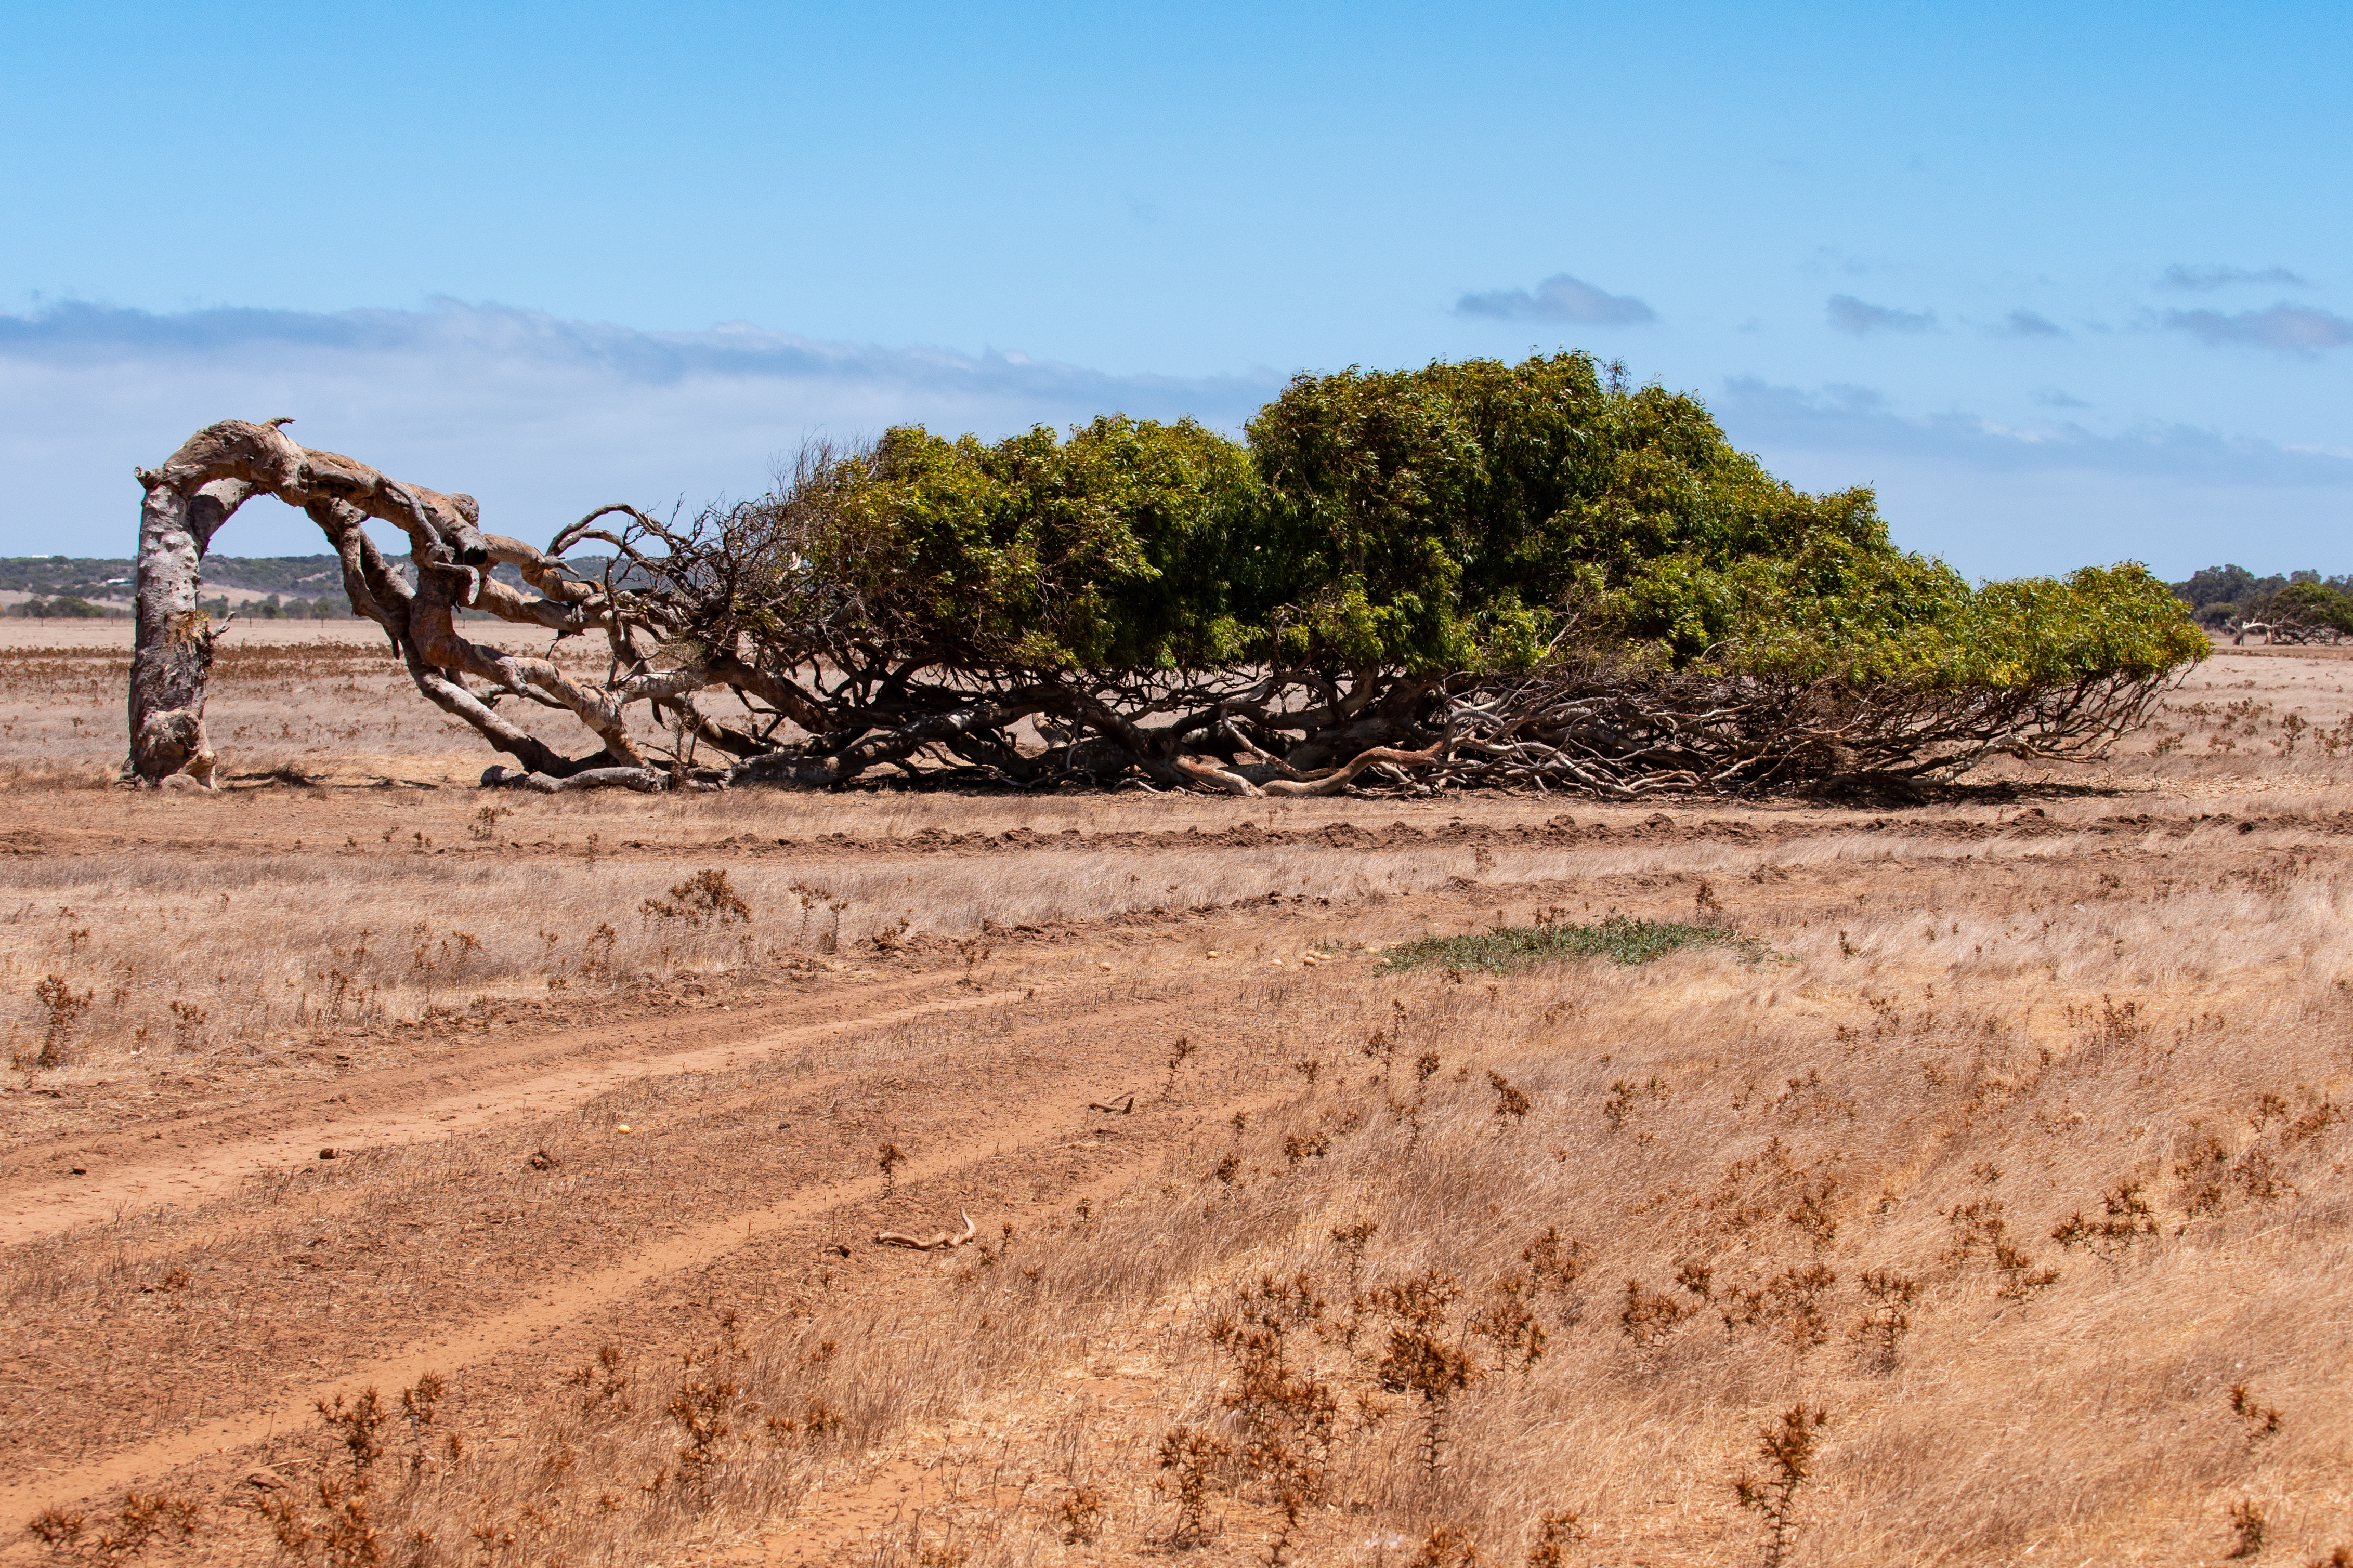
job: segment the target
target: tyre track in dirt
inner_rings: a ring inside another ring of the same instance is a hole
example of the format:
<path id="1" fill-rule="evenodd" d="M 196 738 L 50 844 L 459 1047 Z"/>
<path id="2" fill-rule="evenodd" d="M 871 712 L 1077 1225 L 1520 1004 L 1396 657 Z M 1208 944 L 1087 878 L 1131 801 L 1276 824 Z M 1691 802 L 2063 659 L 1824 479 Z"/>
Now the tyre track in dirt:
<path id="1" fill-rule="evenodd" d="M 190 1205 L 214 1197 L 246 1178 L 328 1148 L 381 1146 L 456 1135 L 526 1115 L 554 1114 L 634 1080 L 714 1069 L 860 1029 L 880 1027 L 1006 1004 L 1017 992 L 984 992 L 934 1002 L 836 1018 L 622 1059 L 532 1071 L 536 1063 L 482 1078 L 480 1067 L 464 1059 L 438 1064 L 432 1076 L 443 1085 L 439 1096 L 396 1110 L 363 1110 L 283 1124 L 269 1133 L 226 1140 L 197 1152 L 175 1151 L 173 1158 L 126 1166 L 103 1175 L 15 1188 L 0 1198 L 0 1247 L 16 1245 L 138 1207 Z M 572 1055 L 593 1053 L 598 1042 L 594 1037 L 578 1040 Z"/>
<path id="2" fill-rule="evenodd" d="M 538 1352 L 551 1337 L 797 1227 L 821 1227 L 871 1204 L 882 1184 L 870 1176 L 807 1184 L 643 1245 L 622 1260 L 571 1278 L 542 1298 L 411 1338 L 399 1347 L 248 1410 L 206 1419 L 191 1430 L 142 1441 L 86 1462 L 26 1473 L 0 1484 L 0 1510 L 24 1510 L 132 1485 L 280 1434 L 313 1428 L 315 1398 L 375 1384 L 396 1388 L 428 1369 L 447 1372 Z M 851 1036 L 930 1016 L 951 1018 L 977 1008 L 1041 1004 L 1053 1015 L 1023 1026 L 1022 1035 L 1114 1034 L 1128 1016 L 1179 1016 L 1212 1031 L 1218 1015 L 1250 1016 L 1240 982 L 1259 976 L 1229 968 L 1137 971 L 1113 981 L 1094 972 L 1096 953 L 1062 949 L 1036 955 L 1034 987 L 854 1013 L 860 995 L 828 995 L 819 1004 L 844 1008 L 843 1017 L 793 1026 L 797 1041 Z M 1078 1054 L 1048 1074 L 1008 1072 L 965 1116 L 974 1127 L 946 1145 L 918 1152 L 901 1181 L 933 1184 L 987 1162 L 1035 1152 L 1092 1121 L 1078 1106 L 1107 1089 L 1105 1053 Z M 417 1143 L 444 1141 L 491 1122 L 543 1117 L 621 1083 L 739 1067 L 792 1043 L 771 1035 L 707 1042 L 688 1050 L 527 1077 L 520 1068 L 505 1084 L 509 1115 L 490 1114 L 488 1090 L 461 1087 L 444 1098 L 466 1121 L 437 1121 L 427 1109 L 412 1116 Z M 1545 889 L 1543 883 L 1472 887 L 1388 913 L 1419 926 L 1453 924 L 1500 900 L 1524 899 Z M 1230 911 L 1255 937 L 1306 938 L 1310 924 L 1365 925 L 1365 909 L 1269 909 Z M 832 1077 L 887 1088 L 895 1077 L 925 1070 L 920 1060 L 894 1059 Z M 1149 981 L 1157 994 L 1120 1002 L 1082 996 L 1091 986 Z M 697 1010 L 689 1028 L 758 1026 L 761 1015 Z M 1113 1076 L 1133 1077 L 1151 1058 L 1131 1040 Z M 1167 1141 L 1158 1138 L 1118 1163 L 1129 1172 Z M 1148 948 L 1177 932 L 1136 931 L 1122 938 Z M 555 1099 L 533 1104 L 520 1095 L 544 1081 Z M 308 1145 L 319 1136 L 308 1128 L 284 1136 Z M 612 1075 L 586 1087 L 575 1081 L 585 1071 Z M 445 1077 L 461 1064 L 443 1061 L 430 1070 Z M 1809 889 L 1808 902 L 1832 889 Z M 283 1165 L 282 1148 L 267 1163 Z"/>
<path id="3" fill-rule="evenodd" d="M 466 1132 L 525 1115 L 562 1110 L 629 1082 L 725 1066 L 738 1057 L 803 1047 L 851 1031 L 980 1009 L 1012 999 L 1015 991 L 969 992 L 892 1008 L 873 1006 L 913 990 L 964 988 L 965 982 L 942 970 L 907 977 L 864 977 L 850 1002 L 835 989 L 782 1002 L 751 1001 L 734 1012 L 709 1005 L 573 1032 L 533 1022 L 522 1037 L 425 1062 L 304 1081 L 274 1093 L 256 1106 L 184 1121 L 131 1123 L 12 1150 L 0 1168 L 0 1245 L 5 1247 L 155 1206 L 182 1207 L 213 1199 L 246 1177 L 313 1157 L 321 1148 L 379 1147 Z M 1507 884 L 1457 882 L 1417 913 L 1426 921 L 1453 905 L 1489 909 L 1515 899 L 1639 890 L 1654 877 L 1604 877 L 1576 887 L 1552 879 Z M 21 1174 L 44 1164 L 51 1170 L 104 1141 L 144 1137 L 169 1146 L 90 1175 L 23 1183 Z M 1146 942 L 1173 933 L 1115 919 L 1071 928 L 1064 935 Z M 1250 900 L 1209 912 L 1208 929 L 1192 922 L 1194 936 L 1264 919 L 1277 906 Z M 1069 952 L 1024 943 L 1025 952 L 1006 954 L 1027 971 L 1076 963 Z M 1356 900 L 1337 900 L 1313 912 L 1328 921 L 1360 921 L 1369 910 Z M 346 1109 L 321 1115 L 318 1095 L 328 1089 Z"/>
<path id="4" fill-rule="evenodd" d="M 572 1084 L 562 1072 L 510 1085 L 504 1101 L 485 1099 L 486 1090 L 468 1089 L 448 1101 L 463 1109 L 448 1112 L 429 1105 L 414 1111 L 431 1138 L 379 1138 L 364 1147 L 343 1144 L 338 1153 L 414 1152 L 491 1129 L 503 1129 L 526 1142 L 549 1141 L 546 1123 L 618 1088 L 663 1080 L 682 1080 L 749 1069 L 789 1047 L 804 1051 L 819 1041 L 850 1037 L 860 1028 L 882 1030 L 1003 1006 L 1036 1003 L 1050 1007 L 1100 976 L 1051 980 L 949 998 L 944 1003 L 866 1014 L 770 1033 L 758 1041 L 717 1044 L 623 1063 L 597 1063 L 595 1077 Z M 182 1254 L 229 1238 L 265 1221 L 234 1208 L 236 1183 L 266 1172 L 307 1171 L 314 1127 L 284 1135 L 293 1152 L 227 1176 L 211 1194 L 190 1193 L 191 1214 L 152 1230 L 138 1241 L 101 1231 L 93 1237 L 121 1258 Z M 805 1100 L 857 1088 L 869 1078 L 909 1070 L 913 1064 L 902 1059 L 858 1068 L 817 1068 L 792 1078 L 789 1091 Z M 341 1192 L 306 1194 L 303 1224 L 316 1227 L 370 1201 L 372 1185 Z M 1162 1003 L 1156 998 L 1084 1013 L 1098 1023 L 1154 1016 Z M 1006 1047 L 1058 1025 L 1050 1016 L 1001 1041 Z M 174 1206 L 165 1201 L 144 1196 L 132 1218 Z M 659 1131 L 662 1112 L 640 1117 L 639 1131 Z M 533 1089 L 553 1083 L 560 1092 L 546 1100 L 533 1100 Z M 1097 1087 L 1089 1093 L 1116 1099 L 1126 1089 Z M 224 1146 L 221 1163 L 252 1142 Z M 99 1218 L 100 1225 L 125 1217 L 121 1209 Z M 1178 982 L 1198 976 L 1161 975 Z"/>
<path id="5" fill-rule="evenodd" d="M 565 1110 L 633 1082 L 711 1071 L 854 1034 L 983 1010 L 1062 991 L 1082 981 L 1054 977 L 1055 970 L 1093 970 L 1093 953 L 1025 942 L 1003 955 L 1025 978 L 976 991 L 965 975 L 939 970 L 907 976 L 861 974 L 849 994 L 834 989 L 780 1002 L 648 1014 L 579 1032 L 534 1022 L 516 1038 L 428 1061 L 302 1081 L 279 1089 L 256 1105 L 186 1121 L 132 1122 L 12 1150 L 0 1168 L 13 1174 L 65 1163 L 101 1142 L 153 1139 L 164 1146 L 90 1175 L 26 1182 L 0 1179 L 0 1249 L 64 1234 L 78 1226 L 160 1208 L 190 1208 L 216 1200 L 248 1177 L 304 1163 L 324 1147 L 344 1152 L 414 1144 Z M 1068 933 L 1150 944 L 1176 934 L 1103 922 Z M 1225 921 L 1259 922 L 1268 910 L 1256 903 L 1218 910 Z M 873 1006 L 925 989 L 951 994 L 895 1006 Z M 342 1109 L 322 1115 L 320 1095 L 330 1092 Z"/>
<path id="6" fill-rule="evenodd" d="M 0 1479 L 0 1517 L 28 1513 L 55 1501 L 78 1500 L 132 1485 L 202 1458 L 239 1449 L 277 1434 L 316 1426 L 316 1401 L 364 1387 L 396 1388 L 412 1384 L 427 1371 L 448 1373 L 541 1340 L 551 1331 L 573 1324 L 661 1278 L 707 1265 L 767 1235 L 816 1220 L 881 1194 L 882 1182 L 876 1178 L 843 1182 L 711 1221 L 642 1251 L 626 1262 L 565 1283 L 561 1290 L 517 1310 L 465 1324 L 449 1334 L 420 1339 L 265 1408 L 207 1420 L 183 1434 L 150 1441 L 89 1464 L 37 1471 L 39 1479 Z M 908 1164 L 906 1180 L 936 1179 L 973 1158 L 997 1155 L 1005 1142 L 1000 1135 Z M 1066 1117 L 1053 1123 L 1049 1137 L 1077 1124 Z"/>
<path id="7" fill-rule="evenodd" d="M 625 995 L 570 1010 L 619 1016 L 607 1022 L 573 1024 L 565 1011 L 521 1010 L 463 1025 L 466 1030 L 499 1031 L 493 1039 L 448 1047 L 447 1037 L 407 1025 L 384 1034 L 323 1035 L 291 1051 L 317 1063 L 332 1047 L 402 1048 L 417 1054 L 395 1065 L 364 1068 L 347 1065 L 339 1052 L 332 1078 L 280 1077 L 255 1099 L 215 1104 L 169 1117 L 138 1114 L 19 1144 L 0 1153 L 0 1192 L 107 1141 L 139 1137 L 164 1143 L 174 1157 L 266 1127 L 274 1129 L 289 1117 L 315 1116 L 322 1092 L 347 1108 L 342 1119 L 381 1106 L 406 1107 L 421 1098 L 442 1096 L 462 1077 L 489 1074 L 493 1081 L 523 1073 L 550 1071 L 565 1061 L 681 1049 L 678 1041 L 702 1044 L 718 1015 L 730 1014 L 744 1028 L 837 1017 L 838 990 L 828 987 L 787 994 L 760 991 L 732 993 L 733 1002 L 654 1004 Z M 951 986 L 950 978 L 935 972 L 888 976 L 849 971 L 845 976 L 863 997 L 887 997 L 912 989 Z"/>
<path id="8" fill-rule="evenodd" d="M 862 1174 L 811 1184 L 765 1203 L 701 1221 L 607 1267 L 575 1277 L 512 1309 L 425 1334 L 260 1406 L 203 1420 L 186 1430 L 135 1443 L 91 1460 L 32 1468 L 0 1479 L 0 1521 L 147 1484 L 280 1436 L 315 1428 L 317 1400 L 370 1386 L 397 1389 L 432 1370 L 447 1375 L 503 1358 L 543 1356 L 551 1341 L 682 1277 L 723 1266 L 732 1257 L 800 1231 L 814 1237 L 862 1215 L 886 1190 L 881 1177 Z M 1124 1185 L 1170 1145 L 1238 1110 L 1253 1110 L 1291 1092 L 1278 1082 L 1262 1093 L 1230 1095 L 1211 1108 L 1148 1111 L 1141 1125 L 1120 1119 L 1121 1139 L 1068 1143 L 1073 1134 L 1097 1132 L 1108 1120 L 1085 1105 L 1100 1089 L 1107 1064 L 1102 1056 L 1076 1052 L 1048 1073 L 1006 1073 L 996 1103 L 970 1108 L 961 1137 L 910 1157 L 895 1177 L 901 1189 L 941 1189 L 984 1168 L 1024 1167 L 1058 1145 L 1092 1151 L 1083 1171 L 1060 1170 L 1052 1193 L 1034 1192 L 1023 1208 Z M 1135 1019 L 1159 1015 L 1172 998 L 1166 994 L 1094 1002 L 1038 1020 L 991 1048 L 1004 1050 L 1026 1037 L 1098 1037 Z M 1173 990 L 1219 991 L 1221 975 L 1175 976 Z M 1132 1078 L 1159 1047 L 1131 1047 L 1118 1069 Z M 857 1074 L 887 1085 L 911 1065 L 891 1060 Z M 889 1026 L 880 1016 L 840 1025 Z M 0 1553 L 16 1560 L 6 1537 L 0 1536 Z M 1041 986 L 1036 999 L 1053 1002 Z"/>

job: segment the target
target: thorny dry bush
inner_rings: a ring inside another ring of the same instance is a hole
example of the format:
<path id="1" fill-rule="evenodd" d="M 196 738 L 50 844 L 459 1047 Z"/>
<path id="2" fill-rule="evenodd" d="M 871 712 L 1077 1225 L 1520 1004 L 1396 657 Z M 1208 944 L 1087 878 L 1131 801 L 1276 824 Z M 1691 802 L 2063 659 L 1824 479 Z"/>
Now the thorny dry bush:
<path id="1" fill-rule="evenodd" d="M 2346 1511 L 2346 1163 L 2353 1155 L 2344 907 L 2337 882 L 2309 878 L 2269 892 L 2171 889 L 2067 925 L 2025 911 L 1870 918 L 1778 931 L 1763 963 L 1709 949 L 1622 971 L 1585 964 L 1498 978 L 1410 974 L 1329 990 L 1282 984 L 1253 1000 L 1291 1010 L 1306 1060 L 1281 1102 L 1232 1122 L 1122 1198 L 965 1252 L 912 1265 L 902 1308 L 877 1316 L 831 1306 L 821 1265 L 788 1300 L 718 1305 L 702 1338 L 666 1357 L 610 1355 L 582 1366 L 516 1445 L 432 1444 L 369 1497 L 371 1528 L 418 1563 L 637 1563 L 686 1542 L 735 1539 L 871 1452 L 943 1459 L 933 1424 L 955 1416 L 996 1457 L 987 1488 L 895 1526 L 877 1561 L 995 1563 L 1198 1550 L 1205 1560 L 1597 1563 L 1630 1551 L 1695 1563 L 1928 1563 L 2265 1552 L 2296 1562 L 2337 1546 Z M 2238 931 L 2231 977 L 2200 932 Z M 1144 1394 L 1116 1402 L 1067 1396 L 1088 1383 Z"/>

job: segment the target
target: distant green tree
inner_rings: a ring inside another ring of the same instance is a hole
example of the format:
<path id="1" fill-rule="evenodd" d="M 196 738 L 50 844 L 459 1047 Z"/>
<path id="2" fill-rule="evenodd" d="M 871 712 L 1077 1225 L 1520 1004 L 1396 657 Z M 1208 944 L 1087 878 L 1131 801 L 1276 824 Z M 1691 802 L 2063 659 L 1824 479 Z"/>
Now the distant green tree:
<path id="1" fill-rule="evenodd" d="M 2199 625 L 2211 630 L 2224 629 L 2242 616 L 2242 605 L 2231 601 L 2209 602 L 2197 607 L 2194 617 Z"/>
<path id="2" fill-rule="evenodd" d="M 2249 607 L 2249 618 L 2288 628 L 2324 628 L 2341 635 L 2353 634 L 2353 597 L 2319 581 L 2316 574 L 2292 583 L 2254 601 Z"/>
<path id="3" fill-rule="evenodd" d="M 2285 586 L 2284 577 L 2260 578 L 2241 565 L 2230 564 L 2201 569 L 2181 583 L 2171 585 L 2176 594 L 2195 607 L 2225 602 L 2243 604 L 2258 595 Z"/>

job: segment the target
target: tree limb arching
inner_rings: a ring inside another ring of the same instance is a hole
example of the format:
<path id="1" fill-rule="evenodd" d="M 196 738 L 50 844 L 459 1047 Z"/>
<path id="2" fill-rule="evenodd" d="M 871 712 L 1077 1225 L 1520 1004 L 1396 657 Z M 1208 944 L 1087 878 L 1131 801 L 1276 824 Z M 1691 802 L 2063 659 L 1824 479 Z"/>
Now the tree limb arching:
<path id="1" fill-rule="evenodd" d="M 617 658 L 631 647 L 627 595 L 563 576 L 561 561 L 520 541 L 481 532 L 473 498 L 399 482 L 353 458 L 301 447 L 283 432 L 284 418 L 259 423 L 226 420 L 195 433 L 158 469 L 136 471 L 143 490 L 125 782 L 153 784 L 182 772 L 210 785 L 216 762 L 202 722 L 215 629 L 197 605 L 199 563 L 218 528 L 247 500 L 265 493 L 301 509 L 319 525 L 341 561 L 343 587 L 353 610 L 382 626 L 422 695 L 522 763 L 526 776 L 560 782 L 589 773 L 659 779 L 627 731 L 622 693 L 574 679 L 554 662 L 472 643 L 455 629 L 458 608 L 471 607 L 565 637 L 602 630 L 613 638 Z M 509 694 L 571 712 L 603 745 L 591 754 L 568 757 L 498 714 L 494 704 Z M 408 534 L 415 585 L 393 570 L 364 527 L 369 518 L 389 522 Z M 522 595 L 489 577 L 487 568 L 501 563 L 515 564 L 540 594 Z"/>

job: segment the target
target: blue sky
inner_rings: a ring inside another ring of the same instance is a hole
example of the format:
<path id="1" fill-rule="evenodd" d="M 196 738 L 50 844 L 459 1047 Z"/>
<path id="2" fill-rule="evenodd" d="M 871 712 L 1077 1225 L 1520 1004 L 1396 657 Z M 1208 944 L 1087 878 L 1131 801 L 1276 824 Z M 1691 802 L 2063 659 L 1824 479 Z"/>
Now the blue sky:
<path id="1" fill-rule="evenodd" d="M 0 53 L 0 552 L 126 553 L 137 512 L 130 472 L 213 417 L 296 415 L 296 437 L 483 500 L 490 527 L 538 537 L 607 499 L 663 506 L 753 491 L 808 430 L 855 436 L 902 419 L 992 433 L 1117 408 L 1234 426 L 1295 372 L 1579 346 L 1706 400 L 1736 441 L 1809 489 L 1873 483 L 1898 540 L 1988 576 L 2138 557 L 2170 576 L 2215 561 L 2353 571 L 2353 7 L 2299 5 L 1102 6 L 112 5 L 15 7 Z M 295 512 L 257 507 L 217 542 L 235 553 L 308 552 L 317 536 Z"/>

